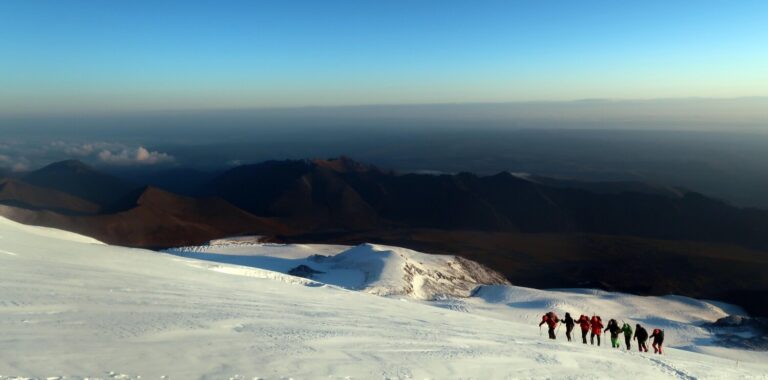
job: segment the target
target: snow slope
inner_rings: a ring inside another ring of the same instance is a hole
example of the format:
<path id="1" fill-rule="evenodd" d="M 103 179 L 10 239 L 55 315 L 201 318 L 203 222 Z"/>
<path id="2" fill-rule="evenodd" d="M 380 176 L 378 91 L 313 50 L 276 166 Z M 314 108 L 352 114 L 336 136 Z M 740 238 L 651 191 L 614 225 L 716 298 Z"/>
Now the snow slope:
<path id="1" fill-rule="evenodd" d="M 767 354 L 729 350 L 741 355 L 737 361 L 710 354 L 672 349 L 663 357 L 542 339 L 536 326 L 526 319 L 512 318 L 498 310 L 524 310 L 535 318 L 540 304 L 573 297 L 573 292 L 543 292 L 511 287 L 496 287 L 480 290 L 480 297 L 462 299 L 448 298 L 432 302 L 396 297 L 381 297 L 254 267 L 202 260 L 143 250 L 106 246 L 88 238 L 44 229 L 26 227 L 0 218 L 0 379 L 35 378 L 232 379 L 383 379 L 616 378 L 692 379 L 697 378 L 768 378 Z M 602 310 L 615 305 L 608 294 L 582 294 L 578 295 Z M 679 299 L 681 304 L 688 303 L 692 314 L 681 314 L 680 319 L 691 318 L 697 308 L 706 318 L 711 307 Z M 299 259 L 307 251 L 320 252 L 337 248 L 299 249 L 283 246 Z M 651 298 L 645 306 L 637 303 L 636 308 L 666 308 Z M 465 304 L 465 312 L 447 308 L 452 302 Z M 614 295 L 617 303 L 626 296 Z M 674 297 L 663 302 L 676 303 Z"/>

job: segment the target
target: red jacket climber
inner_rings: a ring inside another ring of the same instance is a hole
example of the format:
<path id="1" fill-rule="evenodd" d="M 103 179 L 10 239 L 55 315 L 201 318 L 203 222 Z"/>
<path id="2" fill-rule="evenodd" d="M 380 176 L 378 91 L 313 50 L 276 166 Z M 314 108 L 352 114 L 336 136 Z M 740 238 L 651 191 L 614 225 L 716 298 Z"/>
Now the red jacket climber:
<path id="1" fill-rule="evenodd" d="M 558 317 L 555 313 L 551 311 L 542 316 L 542 320 L 538 326 L 542 326 L 545 322 L 548 326 L 549 339 L 555 339 L 555 329 L 559 321 Z"/>
<path id="2" fill-rule="evenodd" d="M 591 327 L 592 331 L 590 336 L 591 344 L 595 345 L 594 344 L 596 337 L 597 341 L 597 345 L 600 346 L 600 337 L 602 332 L 603 326 L 601 318 L 598 316 L 593 316 L 590 322 Z"/>
<path id="3" fill-rule="evenodd" d="M 582 340 L 585 345 L 587 342 L 587 334 L 589 333 L 590 327 L 590 323 L 589 318 L 585 315 L 582 314 L 576 322 L 579 324 L 582 332 Z"/>

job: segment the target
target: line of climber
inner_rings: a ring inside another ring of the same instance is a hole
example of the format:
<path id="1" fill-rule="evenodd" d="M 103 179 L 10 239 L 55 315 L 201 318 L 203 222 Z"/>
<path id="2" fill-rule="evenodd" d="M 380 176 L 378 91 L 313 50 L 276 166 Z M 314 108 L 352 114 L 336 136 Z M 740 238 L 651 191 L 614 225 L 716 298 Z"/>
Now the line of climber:
<path id="1" fill-rule="evenodd" d="M 662 354 L 662 347 L 664 340 L 664 330 L 655 328 L 650 336 L 645 328 L 638 323 L 633 330 L 629 323 L 624 322 L 620 328 L 615 318 L 610 320 L 605 327 L 600 316 L 594 314 L 591 318 L 582 314 L 576 321 L 571 317 L 570 313 L 566 313 L 565 317 L 562 322 L 566 327 L 566 336 L 568 341 L 572 341 L 572 332 L 577 323 L 581 328 L 583 344 L 588 344 L 587 335 L 590 334 L 590 344 L 600 346 L 602 332 L 609 332 L 612 346 L 614 348 L 620 348 L 620 335 L 623 334 L 626 347 L 627 350 L 631 350 L 631 341 L 636 340 L 638 344 L 638 348 L 640 352 L 648 352 L 647 341 L 653 339 L 652 346 L 655 354 Z M 546 324 L 548 328 L 549 339 L 556 339 L 556 329 L 561 321 L 554 312 L 551 311 L 543 315 L 539 327 Z"/>

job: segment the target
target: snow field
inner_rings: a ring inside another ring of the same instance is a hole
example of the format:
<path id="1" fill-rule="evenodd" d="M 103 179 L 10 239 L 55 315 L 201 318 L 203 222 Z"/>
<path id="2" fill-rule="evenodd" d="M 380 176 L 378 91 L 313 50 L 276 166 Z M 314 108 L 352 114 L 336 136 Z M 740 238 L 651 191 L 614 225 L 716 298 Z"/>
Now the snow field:
<path id="1" fill-rule="evenodd" d="M 242 257 L 253 257 L 253 247 L 238 245 L 251 253 L 217 253 L 234 258 L 234 263 L 102 245 L 92 239 L 52 230 L 23 226 L 0 218 L 0 249 L 15 254 L 0 254 L 0 379 L 45 378 L 76 379 L 94 378 L 153 379 L 496 379 L 554 378 L 585 379 L 614 377 L 668 379 L 716 378 L 727 379 L 765 379 L 768 372 L 767 354 L 704 346 L 704 353 L 671 348 L 663 357 L 543 339 L 538 332 L 539 305 L 561 305 L 567 309 L 582 304 L 604 311 L 619 307 L 641 320 L 642 310 L 672 308 L 660 317 L 676 323 L 693 323 L 720 315 L 717 306 L 675 297 L 649 298 L 585 291 L 552 292 L 504 286 L 479 289 L 478 298 L 436 297 L 433 302 L 417 292 L 403 293 L 404 263 L 411 262 L 433 280 L 448 261 L 433 263 L 411 254 L 389 270 L 385 259 L 380 278 L 331 284 L 287 275 L 274 267 L 285 263 L 281 260 L 258 259 L 274 266 L 262 269 Z M 300 248 L 286 246 L 276 247 L 300 261 L 315 254 L 328 255 L 338 248 Z M 399 291 L 381 297 L 364 292 L 372 283 L 384 286 L 384 278 Z M 438 289 L 463 290 L 456 285 L 472 282 L 455 272 L 454 278 Z M 357 258 L 376 252 L 399 252 L 387 247 L 366 246 Z M 341 269 L 375 274 L 375 270 L 349 266 Z M 325 259 L 329 275 L 340 262 Z"/>

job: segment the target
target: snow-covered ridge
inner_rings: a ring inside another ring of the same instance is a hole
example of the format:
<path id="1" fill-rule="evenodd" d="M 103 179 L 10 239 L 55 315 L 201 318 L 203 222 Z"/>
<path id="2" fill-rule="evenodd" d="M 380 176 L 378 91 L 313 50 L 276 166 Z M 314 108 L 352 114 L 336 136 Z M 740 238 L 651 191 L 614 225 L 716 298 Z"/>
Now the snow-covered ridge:
<path id="1" fill-rule="evenodd" d="M 301 276 L 322 283 L 383 296 L 407 296 L 422 300 L 431 300 L 442 296 L 469 297 L 478 286 L 508 284 L 507 280 L 498 273 L 470 260 L 448 255 L 432 255 L 402 248 L 370 244 L 364 244 L 354 247 L 334 246 L 263 244 L 248 242 L 223 240 L 226 244 L 216 241 L 204 246 L 175 248 L 166 252 L 184 257 L 234 264 Z"/>
<path id="2" fill-rule="evenodd" d="M 351 271 L 361 271 L 364 275 L 358 288 L 369 293 L 385 296 L 396 295 L 404 295 L 423 300 L 432 300 L 441 296 L 469 297 L 478 286 L 489 284 L 508 284 L 507 280 L 499 274 L 477 263 L 459 257 L 444 255 L 430 255 L 408 249 L 370 244 L 364 244 L 345 251 L 337 255 L 328 257 L 313 257 L 320 268 L 328 268 L 328 274 L 338 270 Z"/>

